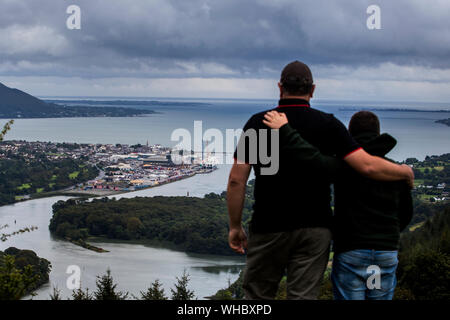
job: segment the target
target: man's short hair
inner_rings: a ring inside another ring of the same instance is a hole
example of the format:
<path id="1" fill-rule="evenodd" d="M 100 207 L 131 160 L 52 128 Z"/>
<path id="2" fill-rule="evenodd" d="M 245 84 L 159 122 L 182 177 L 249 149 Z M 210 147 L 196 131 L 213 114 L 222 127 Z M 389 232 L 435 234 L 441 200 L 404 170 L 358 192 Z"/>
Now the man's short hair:
<path id="1" fill-rule="evenodd" d="M 349 131 L 352 136 L 358 135 L 362 133 L 370 132 L 375 133 L 379 135 L 380 133 L 380 124 L 379 119 L 373 112 L 367 111 L 359 111 L 353 115 L 350 121 L 349 126 Z"/>
<path id="2" fill-rule="evenodd" d="M 287 94 L 297 96 L 302 96 L 311 93 L 313 85 L 313 79 L 311 71 L 307 65 L 299 61 L 294 61 L 285 66 L 281 74 L 280 81 L 282 87 Z"/>

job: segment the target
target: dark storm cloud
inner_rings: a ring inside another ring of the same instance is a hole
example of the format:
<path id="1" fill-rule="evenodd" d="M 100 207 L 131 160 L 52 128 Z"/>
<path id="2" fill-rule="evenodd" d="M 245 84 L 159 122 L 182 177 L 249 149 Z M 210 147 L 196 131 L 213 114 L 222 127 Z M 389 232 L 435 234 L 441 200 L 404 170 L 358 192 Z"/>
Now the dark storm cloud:
<path id="1" fill-rule="evenodd" d="M 300 59 L 315 65 L 333 65 L 350 67 L 373 66 L 383 63 L 450 69 L 450 2 L 446 0 L 425 1 L 417 0 L 372 0 L 310 1 L 288 0 L 204 0 L 182 1 L 160 0 L 78 0 L 66 1 L 44 0 L 0 0 L 0 75 L 38 75 L 100 77 L 132 76 L 137 77 L 214 77 L 265 77 L 278 75 L 280 68 L 289 60 Z M 68 30 L 65 25 L 67 17 L 66 9 L 69 4 L 78 4 L 82 10 L 82 30 Z M 366 28 L 366 8 L 374 3 L 381 7 L 382 30 L 371 31 Z"/>

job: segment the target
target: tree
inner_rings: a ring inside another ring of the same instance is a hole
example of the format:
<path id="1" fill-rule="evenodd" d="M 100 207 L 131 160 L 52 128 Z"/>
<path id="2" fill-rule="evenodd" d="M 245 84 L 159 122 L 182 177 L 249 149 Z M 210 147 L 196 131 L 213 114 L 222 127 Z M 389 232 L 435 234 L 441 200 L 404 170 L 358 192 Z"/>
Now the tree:
<path id="1" fill-rule="evenodd" d="M 125 293 L 121 292 L 116 292 L 117 283 L 115 284 L 111 275 L 110 269 L 107 269 L 106 275 L 101 276 L 97 276 L 97 280 L 96 283 L 97 289 L 94 293 L 95 300 L 125 300 L 128 296 L 128 292 Z"/>
<path id="2" fill-rule="evenodd" d="M 417 163 L 420 161 L 416 158 L 407 158 L 405 161 L 406 164 L 410 165 L 412 164 Z"/>
<path id="3" fill-rule="evenodd" d="M 1 132 L 0 133 L 0 141 L 3 141 L 5 136 L 7 133 L 11 128 L 11 126 L 14 122 L 14 120 L 11 120 L 7 122 L 4 126 Z"/>
<path id="4" fill-rule="evenodd" d="M 233 300 L 233 297 L 231 292 L 229 291 L 231 290 L 223 289 L 221 290 L 220 290 L 214 295 L 212 299 L 217 300 Z"/>
<path id="5" fill-rule="evenodd" d="M 127 221 L 127 230 L 131 237 L 139 237 L 140 230 L 143 228 L 143 225 L 141 221 L 138 217 L 129 217 Z"/>
<path id="6" fill-rule="evenodd" d="M 160 283 L 158 279 L 152 283 L 152 284 L 150 288 L 148 288 L 146 292 L 140 292 L 141 294 L 141 299 L 144 300 L 168 300 L 168 299 L 165 295 L 164 290 L 161 283 Z"/>
<path id="7" fill-rule="evenodd" d="M 74 290 L 72 294 L 72 296 L 73 300 L 78 301 L 83 301 L 92 300 L 94 299 L 93 294 L 91 294 L 90 295 L 88 287 L 84 292 L 81 288 L 77 288 L 79 289 Z"/>
<path id="8" fill-rule="evenodd" d="M 53 287 L 53 293 L 50 294 L 50 299 L 53 300 L 62 300 L 61 292 L 62 291 L 57 288 L 58 287 Z"/>
<path id="9" fill-rule="evenodd" d="M 172 300 L 192 300 L 196 297 L 195 296 L 194 292 L 189 290 L 188 288 L 188 284 L 190 280 L 189 278 L 189 274 L 187 274 L 185 270 L 180 278 L 177 277 L 177 282 L 175 285 L 175 290 L 171 288 L 172 296 Z"/>
<path id="10" fill-rule="evenodd" d="M 450 294 L 448 289 L 450 286 L 450 256 L 447 254 L 432 250 L 432 251 L 421 252 L 414 256 L 410 264 L 405 266 L 400 279 L 400 288 L 406 289 L 411 292 L 415 299 L 422 300 L 450 300 Z"/>
<path id="11" fill-rule="evenodd" d="M 10 255 L 5 255 L 0 258 L 0 300 L 18 300 L 27 293 L 35 286 L 39 279 L 39 275 L 33 275 L 32 267 L 29 265 L 26 266 L 21 270 L 17 268 L 16 269 L 14 257 Z"/>
<path id="12" fill-rule="evenodd" d="M 419 228 L 412 232 L 408 232 L 402 235 L 400 242 L 399 264 L 397 269 L 398 283 L 396 291 L 395 299 L 411 300 L 416 299 L 421 300 L 450 299 L 450 293 L 447 291 L 450 286 L 450 208 L 445 205 L 430 218 Z M 439 204 L 434 206 L 439 209 Z"/>

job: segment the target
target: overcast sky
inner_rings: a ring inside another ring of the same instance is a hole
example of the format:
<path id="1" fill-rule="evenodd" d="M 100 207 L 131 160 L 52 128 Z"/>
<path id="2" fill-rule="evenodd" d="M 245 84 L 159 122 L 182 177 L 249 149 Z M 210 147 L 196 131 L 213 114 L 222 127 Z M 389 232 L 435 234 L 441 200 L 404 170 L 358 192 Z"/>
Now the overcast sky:
<path id="1" fill-rule="evenodd" d="M 339 0 L 333 1 L 313 0 L 45 0 L 0 0 L 0 82 L 40 96 L 130 96 L 155 97 L 277 98 L 276 86 L 282 67 L 290 61 L 298 59 L 310 65 L 317 85 L 316 97 L 320 99 L 429 101 L 450 102 L 450 0 Z M 81 7 L 81 30 L 70 30 L 66 27 L 67 7 L 75 3 Z M 381 9 L 381 30 L 369 30 L 366 25 L 368 5 L 377 4 Z"/>

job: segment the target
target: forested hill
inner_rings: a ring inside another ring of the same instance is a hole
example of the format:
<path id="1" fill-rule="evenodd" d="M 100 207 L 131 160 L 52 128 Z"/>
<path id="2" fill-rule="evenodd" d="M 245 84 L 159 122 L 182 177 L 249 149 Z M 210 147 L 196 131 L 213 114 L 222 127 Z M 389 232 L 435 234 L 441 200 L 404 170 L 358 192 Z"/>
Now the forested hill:
<path id="1" fill-rule="evenodd" d="M 17 89 L 10 88 L 0 83 L 0 118 L 6 118 L 10 119 L 21 118 L 49 118 L 72 117 L 119 117 L 136 116 L 154 113 L 154 111 L 120 107 L 99 107 L 77 106 L 68 106 L 45 102 L 29 94 Z"/>
<path id="2" fill-rule="evenodd" d="M 49 282 L 49 274 L 51 269 L 51 265 L 50 261 L 40 257 L 32 250 L 21 250 L 14 247 L 10 247 L 3 252 L 0 250 L 0 300 L 19 299 L 24 295 L 33 291 L 45 284 Z M 12 282 L 16 287 L 12 288 L 9 286 Z"/>
<path id="3" fill-rule="evenodd" d="M 26 151 L 23 149 L 24 154 L 20 154 L 12 151 L 5 153 L 0 152 L 0 206 L 12 203 L 29 198 L 32 195 L 36 195 L 59 190 L 93 179 L 98 175 L 99 170 L 82 159 L 73 159 L 69 157 L 61 157 L 54 159 L 44 153 L 33 153 L 33 150 Z"/>
<path id="4" fill-rule="evenodd" d="M 50 229 L 53 234 L 69 240 L 89 240 L 88 236 L 105 237 L 110 239 L 131 240 L 145 240 L 170 245 L 180 250 L 195 253 L 225 255 L 234 255 L 228 244 L 228 219 L 225 192 L 221 195 L 211 193 L 204 198 L 186 197 L 153 197 L 113 200 L 107 198 L 101 199 L 95 199 L 91 202 L 71 199 L 65 202 L 60 200 L 53 207 L 53 216 L 50 223 Z M 248 189 L 243 216 L 245 222 L 249 220 L 252 204 L 252 185 Z"/>

